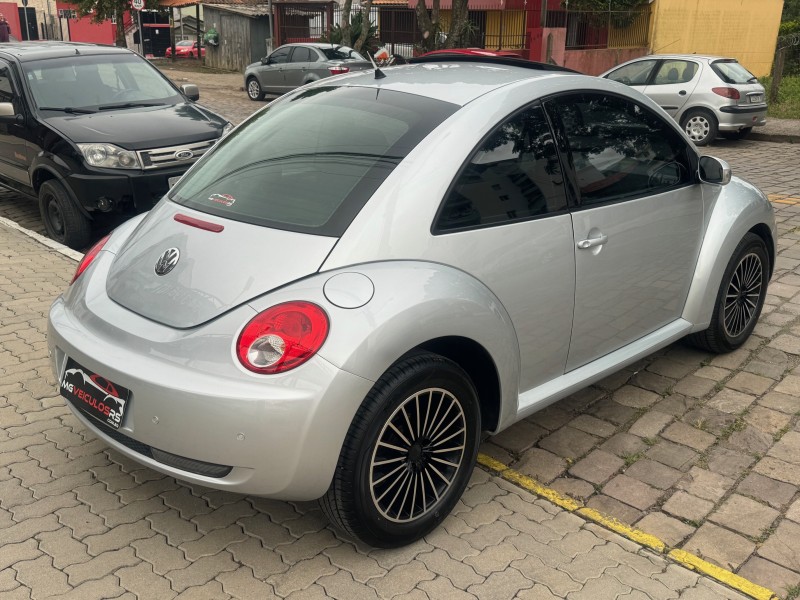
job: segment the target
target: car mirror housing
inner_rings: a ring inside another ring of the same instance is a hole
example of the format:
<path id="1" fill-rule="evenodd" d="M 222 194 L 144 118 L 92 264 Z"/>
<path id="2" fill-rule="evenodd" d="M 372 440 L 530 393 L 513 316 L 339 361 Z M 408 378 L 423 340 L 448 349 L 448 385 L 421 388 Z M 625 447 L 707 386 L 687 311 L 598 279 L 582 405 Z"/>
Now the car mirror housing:
<path id="1" fill-rule="evenodd" d="M 0 122 L 5 123 L 21 123 L 23 120 L 23 116 L 17 114 L 15 108 L 11 102 L 0 102 Z"/>
<path id="2" fill-rule="evenodd" d="M 269 57 L 263 57 L 261 60 L 262 65 L 267 65 L 271 62 L 270 61 Z"/>
<path id="3" fill-rule="evenodd" d="M 200 96 L 199 89 L 197 85 L 193 84 L 184 84 L 180 86 L 181 92 L 190 100 L 195 101 L 199 100 Z"/>
<path id="4" fill-rule="evenodd" d="M 726 185 L 731 181 L 732 173 L 730 166 L 726 161 L 710 156 L 701 156 L 699 163 L 698 174 L 701 181 L 707 183 L 719 185 Z"/>

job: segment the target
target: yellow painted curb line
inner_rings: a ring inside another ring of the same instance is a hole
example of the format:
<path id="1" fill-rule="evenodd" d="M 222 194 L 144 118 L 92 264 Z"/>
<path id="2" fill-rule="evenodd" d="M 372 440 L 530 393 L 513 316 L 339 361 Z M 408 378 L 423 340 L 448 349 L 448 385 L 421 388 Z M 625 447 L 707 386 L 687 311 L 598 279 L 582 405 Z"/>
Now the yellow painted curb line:
<path id="1" fill-rule="evenodd" d="M 669 557 L 690 569 L 695 570 L 727 585 L 732 588 L 748 595 L 757 600 L 770 600 L 776 597 L 775 593 L 768 589 L 753 583 L 725 569 L 719 567 L 692 554 L 679 549 L 675 549 L 668 553 Z"/>
<path id="2" fill-rule="evenodd" d="M 603 514 L 559 493 L 555 490 L 542 485 L 534 479 L 519 473 L 485 454 L 478 453 L 478 463 L 498 476 L 561 507 L 641 545 L 666 555 L 673 560 L 686 567 L 709 577 L 757 600 L 771 600 L 778 597 L 775 593 L 725 569 L 716 566 L 692 554 L 680 549 L 671 549 L 660 539 Z"/>

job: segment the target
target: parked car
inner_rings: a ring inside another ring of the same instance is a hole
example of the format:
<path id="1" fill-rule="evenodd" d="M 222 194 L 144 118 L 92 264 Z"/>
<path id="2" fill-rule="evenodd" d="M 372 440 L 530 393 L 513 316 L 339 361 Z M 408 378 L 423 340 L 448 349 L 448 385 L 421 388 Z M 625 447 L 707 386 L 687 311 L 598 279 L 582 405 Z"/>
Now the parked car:
<path id="1" fill-rule="evenodd" d="M 185 40 L 176 42 L 175 47 L 175 58 L 185 57 L 183 58 L 190 57 L 197 58 L 198 54 L 197 50 L 198 46 L 197 41 Z M 172 47 L 168 46 L 164 55 L 168 58 L 172 58 Z M 205 46 L 200 46 L 200 56 L 205 58 L 206 52 Z"/>
<path id="2" fill-rule="evenodd" d="M 99 45 L 39 41 L 0 45 L 0 185 L 37 199 L 48 236 L 75 249 L 85 248 L 90 242 L 93 217 L 97 212 L 131 212 L 147 210 L 168 190 L 169 181 L 183 174 L 196 159 L 209 149 L 231 125 L 225 119 L 194 103 L 199 97 L 197 86 L 186 84 L 179 89 L 138 54 L 129 50 Z"/>
<path id="3" fill-rule="evenodd" d="M 373 546 L 396 546 L 414 541 L 436 527 L 456 504 L 473 470 L 482 431 L 496 432 L 683 337 L 712 352 L 728 352 L 743 345 L 758 320 L 775 260 L 776 228 L 770 203 L 755 186 L 733 177 L 726 162 L 699 153 L 678 126 L 653 101 L 624 85 L 550 66 L 504 58 L 435 55 L 386 71 L 383 79 L 365 71 L 312 83 L 266 106 L 214 147 L 149 214 L 127 222 L 88 252 L 69 287 L 50 309 L 48 343 L 61 391 L 79 421 L 117 451 L 157 471 L 203 486 L 288 500 L 320 499 L 323 510 L 343 529 Z"/>
<path id="4" fill-rule="evenodd" d="M 765 90 L 756 77 L 734 59 L 709 56 L 687 55 L 652 55 L 628 61 L 600 76 L 626 84 L 640 91 L 654 100 L 679 123 L 696 145 L 703 146 L 714 140 L 718 133 L 729 139 L 743 139 L 756 127 L 765 125 L 767 109 Z"/>
<path id="5" fill-rule="evenodd" d="M 259 62 L 247 66 L 244 73 L 245 89 L 250 99 L 255 101 L 262 100 L 266 94 L 283 94 L 310 82 L 336 75 L 373 68 L 371 63 L 362 55 L 349 47 L 326 43 L 293 43 L 281 46 Z"/>

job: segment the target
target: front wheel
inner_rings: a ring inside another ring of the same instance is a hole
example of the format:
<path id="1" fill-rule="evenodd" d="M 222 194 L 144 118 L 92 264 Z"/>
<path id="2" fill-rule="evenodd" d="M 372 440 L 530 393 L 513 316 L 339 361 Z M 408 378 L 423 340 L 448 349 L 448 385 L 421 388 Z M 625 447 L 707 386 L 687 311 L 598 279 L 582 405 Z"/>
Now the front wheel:
<path id="1" fill-rule="evenodd" d="M 264 99 L 264 94 L 258 81 L 255 77 L 250 77 L 247 81 L 246 91 L 250 100 L 255 101 L 259 101 Z"/>
<path id="2" fill-rule="evenodd" d="M 68 192 L 61 183 L 55 180 L 50 180 L 43 183 L 39 191 L 39 200 L 40 214 L 46 230 L 49 237 L 60 243 L 77 250 L 84 248 L 89 244 L 91 237 L 91 222 L 79 209 L 70 198 Z"/>
<path id="3" fill-rule="evenodd" d="M 759 236 L 748 232 L 737 246 L 727 266 L 717 295 L 715 307 L 710 326 L 705 330 L 689 336 L 689 341 L 700 348 L 717 353 L 730 352 L 740 347 L 751 334 L 759 318 L 766 294 L 770 269 L 768 252 L 764 242 Z"/>
<path id="4" fill-rule="evenodd" d="M 710 112 L 704 109 L 693 109 L 688 111 L 682 120 L 681 124 L 684 130 L 696 146 L 704 146 L 716 139 L 718 130 L 718 123 L 716 117 Z"/>
<path id="5" fill-rule="evenodd" d="M 437 527 L 457 502 L 469 480 L 476 461 L 481 425 L 477 394 L 470 378 L 457 364 L 437 354 L 422 354 L 398 361 L 378 380 L 363 402 L 349 428 L 330 488 L 320 501 L 322 509 L 336 525 L 369 545 L 388 548 L 402 546 L 419 539 Z"/>

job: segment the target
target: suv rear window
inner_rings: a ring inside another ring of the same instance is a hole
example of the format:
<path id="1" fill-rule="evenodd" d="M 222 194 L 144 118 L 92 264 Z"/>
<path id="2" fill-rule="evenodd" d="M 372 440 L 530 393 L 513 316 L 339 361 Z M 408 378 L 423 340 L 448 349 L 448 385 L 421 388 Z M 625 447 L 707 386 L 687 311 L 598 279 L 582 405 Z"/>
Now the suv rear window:
<path id="1" fill-rule="evenodd" d="M 731 84 L 736 84 L 753 83 L 757 82 L 757 78 L 744 67 L 736 61 L 731 60 L 729 61 L 717 61 L 710 64 L 715 73 L 725 82 Z"/>
<path id="2" fill-rule="evenodd" d="M 249 223 L 297 232 L 339 237 L 366 202 L 391 172 L 419 142 L 458 108 L 453 104 L 415 95 L 382 89 L 355 87 L 316 87 L 279 101 L 263 110 L 243 127 L 233 132 L 208 153 L 170 193 L 171 200 L 203 212 Z"/>

